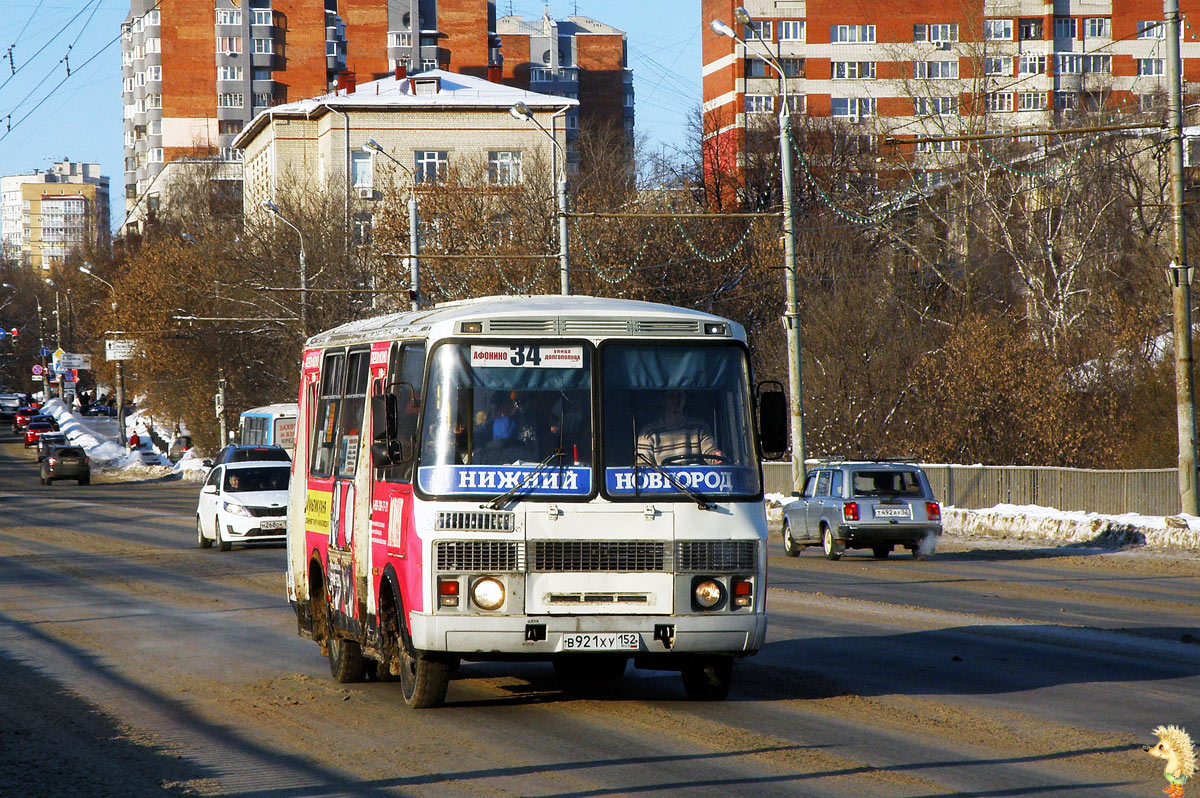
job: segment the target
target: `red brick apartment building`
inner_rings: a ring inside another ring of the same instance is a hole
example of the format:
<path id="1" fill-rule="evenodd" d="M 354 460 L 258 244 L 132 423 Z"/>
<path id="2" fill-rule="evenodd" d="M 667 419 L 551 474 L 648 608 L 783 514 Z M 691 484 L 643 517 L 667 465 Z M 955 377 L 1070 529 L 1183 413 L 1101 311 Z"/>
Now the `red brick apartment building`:
<path id="1" fill-rule="evenodd" d="M 770 123 L 778 112 L 779 80 L 761 57 L 761 45 L 734 18 L 734 8 L 745 6 L 757 30 L 788 75 L 786 86 L 793 113 L 846 123 L 865 133 L 888 133 L 898 136 L 942 135 L 965 126 L 964 117 L 974 117 L 973 129 L 1043 128 L 1067 121 L 1084 111 L 1139 112 L 1160 106 L 1164 101 L 1165 48 L 1162 0 L 821 0 L 701 0 L 703 108 L 710 167 L 737 173 L 749 128 Z M 1200 0 L 1182 0 L 1184 81 L 1200 76 Z M 752 46 L 748 48 L 709 28 L 713 18 L 729 24 Z M 927 142 L 917 146 L 918 153 L 934 153 L 959 147 L 957 142 Z M 1186 93 L 1200 93 L 1200 84 L 1185 83 Z"/>
<path id="2" fill-rule="evenodd" d="M 574 16 L 564 20 L 497 17 L 495 2 L 486 0 L 215 0 L 211 4 L 186 0 L 132 0 L 122 34 L 126 209 L 136 206 L 168 161 L 216 154 L 226 161 L 236 161 L 240 155 L 231 147 L 234 137 L 257 112 L 275 105 L 321 95 L 345 72 L 362 83 L 404 69 L 410 74 L 438 67 L 538 92 L 580 99 L 580 108 L 563 119 L 569 133 L 583 123 L 604 121 L 633 132 L 633 91 L 623 31 L 586 17 Z"/>

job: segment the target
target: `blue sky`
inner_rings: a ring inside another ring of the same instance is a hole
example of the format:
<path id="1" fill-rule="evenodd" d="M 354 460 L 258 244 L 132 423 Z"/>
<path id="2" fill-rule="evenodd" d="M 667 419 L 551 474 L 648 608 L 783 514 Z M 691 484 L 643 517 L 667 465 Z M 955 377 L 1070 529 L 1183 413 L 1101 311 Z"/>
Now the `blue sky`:
<path id="1" fill-rule="evenodd" d="M 43 169 L 61 159 L 101 163 L 102 173 L 110 177 L 114 225 L 121 221 L 123 205 L 123 151 L 119 27 L 128 11 L 128 0 L 0 0 L 0 165 L 0 175 Z M 555 0 L 549 3 L 551 15 L 560 19 L 578 12 L 627 31 L 630 66 L 634 69 L 636 129 L 653 150 L 683 142 L 688 118 L 700 102 L 700 23 L 698 3 L 692 0 Z M 498 13 L 540 18 L 544 6 L 542 2 L 497 0 Z"/>

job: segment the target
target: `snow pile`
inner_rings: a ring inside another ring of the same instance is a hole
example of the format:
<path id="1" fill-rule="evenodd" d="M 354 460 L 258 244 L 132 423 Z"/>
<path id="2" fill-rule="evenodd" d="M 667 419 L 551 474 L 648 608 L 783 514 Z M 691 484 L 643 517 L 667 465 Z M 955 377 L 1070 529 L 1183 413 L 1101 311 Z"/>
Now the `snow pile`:
<path id="1" fill-rule="evenodd" d="M 162 455 L 149 448 L 126 452 L 122 444 L 94 431 L 60 399 L 50 399 L 42 408 L 41 412 L 54 418 L 70 443 L 83 447 L 92 462 L 93 470 L 104 472 L 118 472 L 124 479 L 141 479 L 162 477 L 178 472 Z M 136 430 L 142 439 L 150 441 L 148 425 L 135 414 L 127 417 L 127 427 L 131 432 Z"/>

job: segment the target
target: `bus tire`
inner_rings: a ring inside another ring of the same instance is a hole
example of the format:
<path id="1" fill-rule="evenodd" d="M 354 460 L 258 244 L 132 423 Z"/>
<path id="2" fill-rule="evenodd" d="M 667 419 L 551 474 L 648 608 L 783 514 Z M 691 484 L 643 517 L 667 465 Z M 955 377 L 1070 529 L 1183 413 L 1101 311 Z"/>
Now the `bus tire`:
<path id="1" fill-rule="evenodd" d="M 366 664 L 362 655 L 361 648 L 357 642 L 347 639 L 331 635 L 327 642 L 327 647 L 331 673 L 334 680 L 339 683 L 350 683 L 363 681 L 366 671 Z"/>
<path id="2" fill-rule="evenodd" d="M 725 699 L 729 691 L 732 681 L 733 661 L 731 657 L 714 656 L 710 657 L 699 657 L 681 667 L 681 676 L 685 691 L 689 699 L 700 701 L 719 701 Z"/>
<path id="3" fill-rule="evenodd" d="M 416 650 L 402 624 L 402 602 L 396 584 L 388 578 L 381 589 L 380 614 L 380 631 L 383 657 L 377 668 L 379 674 L 387 674 L 380 680 L 399 681 L 406 706 L 416 709 L 438 707 L 444 703 L 450 679 L 453 658 Z"/>

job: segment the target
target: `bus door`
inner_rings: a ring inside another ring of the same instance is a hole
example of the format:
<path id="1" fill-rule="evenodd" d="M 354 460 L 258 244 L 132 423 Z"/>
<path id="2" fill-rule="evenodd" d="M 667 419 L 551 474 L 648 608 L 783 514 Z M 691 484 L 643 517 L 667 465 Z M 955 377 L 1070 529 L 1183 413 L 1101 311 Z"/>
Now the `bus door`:
<path id="1" fill-rule="evenodd" d="M 373 366 L 379 359 L 379 352 L 374 353 L 372 373 L 372 395 L 394 395 L 395 428 L 399 445 L 391 464 L 375 469 L 370 503 L 374 572 L 381 577 L 388 563 L 393 565 L 406 611 L 423 611 L 420 583 L 420 542 L 413 534 L 412 482 L 416 457 L 417 423 L 422 398 L 425 354 L 425 342 L 409 342 L 391 346 L 390 351 L 385 353 L 386 372 Z"/>
<path id="2" fill-rule="evenodd" d="M 332 351 L 326 355 L 317 425 L 318 435 L 315 441 L 309 485 L 310 498 L 314 491 L 324 493 L 328 516 L 318 524 L 327 531 L 327 575 L 331 607 L 344 625 L 354 631 L 363 618 L 366 597 L 365 580 L 355 580 L 354 554 L 356 495 L 354 480 L 359 465 L 369 369 L 369 350 L 364 348 L 346 353 Z"/>

